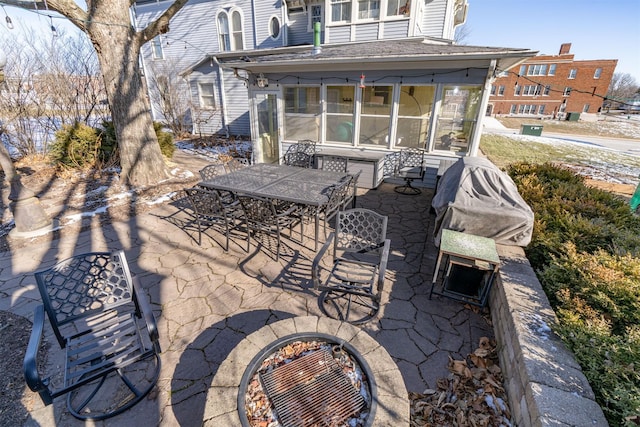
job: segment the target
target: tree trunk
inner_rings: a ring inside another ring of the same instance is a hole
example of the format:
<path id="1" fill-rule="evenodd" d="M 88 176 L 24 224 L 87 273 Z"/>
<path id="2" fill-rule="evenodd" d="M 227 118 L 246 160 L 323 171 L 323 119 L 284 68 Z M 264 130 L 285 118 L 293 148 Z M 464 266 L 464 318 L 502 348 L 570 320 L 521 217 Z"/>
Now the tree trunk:
<path id="1" fill-rule="evenodd" d="M 87 25 L 86 31 L 95 47 L 103 76 L 108 99 L 111 109 L 119 148 L 122 171 L 121 176 L 125 183 L 134 186 L 143 186 L 156 183 L 169 177 L 168 169 L 164 161 L 153 126 L 149 103 L 144 90 L 138 60 L 141 46 L 143 42 L 140 34 L 136 34 L 130 23 L 128 7 L 128 0 L 112 0 L 110 7 L 95 9 L 93 19 L 97 22 L 123 23 L 120 25 Z"/>

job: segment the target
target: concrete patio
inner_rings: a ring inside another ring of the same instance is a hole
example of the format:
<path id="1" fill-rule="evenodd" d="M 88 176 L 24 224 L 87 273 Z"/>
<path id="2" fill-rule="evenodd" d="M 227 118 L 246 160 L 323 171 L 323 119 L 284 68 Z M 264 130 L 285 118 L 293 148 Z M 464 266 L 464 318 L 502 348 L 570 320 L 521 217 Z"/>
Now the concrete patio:
<path id="1" fill-rule="evenodd" d="M 31 318 L 34 306 L 40 302 L 32 272 L 49 266 L 54 262 L 82 252 L 124 249 L 133 272 L 138 276 L 153 306 L 159 324 L 162 348 L 162 369 L 156 391 L 130 411 L 95 425 L 139 426 L 143 425 L 188 426 L 200 425 L 211 417 L 210 387 L 226 373 L 220 368 L 243 340 L 263 327 L 285 320 L 308 316 L 319 324 L 324 317 L 318 306 L 318 296 L 312 286 L 310 269 L 314 251 L 287 239 L 278 263 L 267 243 L 258 249 L 254 240 L 248 253 L 241 237 L 232 239 L 228 253 L 222 250 L 223 236 L 213 231 L 204 236 L 201 247 L 197 243 L 197 230 L 184 231 L 176 226 L 180 217 L 166 219 L 177 211 L 173 204 L 165 204 L 146 214 L 140 215 L 125 223 L 115 223 L 78 234 L 28 247 L 20 251 L 0 254 L 0 292 L 8 297 L 1 300 L 0 308 Z M 402 377 L 404 388 L 398 386 L 398 394 L 406 396 L 406 391 L 421 392 L 428 388 L 436 388 L 436 379 L 448 376 L 447 363 L 450 357 L 461 359 L 475 349 L 481 336 L 493 336 L 492 328 L 478 311 L 466 308 L 460 303 L 440 297 L 427 298 L 437 253 L 432 241 L 433 217 L 429 212 L 432 191 L 426 189 L 420 196 L 405 196 L 394 193 L 392 184 L 384 184 L 376 190 L 359 190 L 357 205 L 389 216 L 388 236 L 391 240 L 391 252 L 380 314 L 376 319 L 358 328 L 358 333 L 365 333 L 390 355 Z M 86 425 L 68 415 L 63 398 L 48 407 L 44 407 L 36 395 L 27 425 Z M 52 342 L 49 365 L 58 364 L 56 344 Z M 311 247 L 313 227 L 308 225 L 305 229 Z M 246 365 L 250 360 L 241 360 L 237 363 Z"/>

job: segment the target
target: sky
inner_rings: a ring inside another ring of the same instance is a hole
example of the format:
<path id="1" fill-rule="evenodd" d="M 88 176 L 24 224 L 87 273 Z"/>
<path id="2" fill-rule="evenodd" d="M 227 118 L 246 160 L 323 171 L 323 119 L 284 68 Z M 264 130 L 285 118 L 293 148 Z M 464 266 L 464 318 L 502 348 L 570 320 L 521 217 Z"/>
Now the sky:
<path id="1" fill-rule="evenodd" d="M 557 54 L 562 43 L 572 43 L 571 50 L 577 60 L 602 59 L 619 59 L 615 72 L 630 73 L 640 85 L 640 0 L 468 0 L 469 6 L 466 25 L 468 36 L 463 42 L 470 45 L 519 48 L 526 48 L 537 51 L 541 54 Z M 3 16 L 5 12 L 11 17 L 15 24 L 20 23 L 48 31 L 52 22 L 56 27 L 74 31 L 74 27 L 64 19 L 58 19 L 58 15 L 45 10 L 38 15 L 13 7 L 5 6 L 4 10 L 0 10 L 0 38 L 7 30 Z M 46 15 L 54 16 L 52 21 Z"/>
<path id="2" fill-rule="evenodd" d="M 571 50 L 576 60 L 619 59 L 615 71 L 630 74 L 640 83 L 640 0 L 468 0 L 469 7 L 466 24 L 468 35 L 463 42 L 470 45 L 519 48 L 526 48 L 537 51 L 541 54 L 558 54 L 561 43 L 572 43 Z"/>

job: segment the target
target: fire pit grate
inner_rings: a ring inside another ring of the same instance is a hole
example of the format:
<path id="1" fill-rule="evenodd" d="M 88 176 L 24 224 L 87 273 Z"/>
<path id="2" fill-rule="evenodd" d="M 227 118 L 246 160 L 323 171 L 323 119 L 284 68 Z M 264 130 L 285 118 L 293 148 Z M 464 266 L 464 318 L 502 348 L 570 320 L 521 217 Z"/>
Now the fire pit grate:
<path id="1" fill-rule="evenodd" d="M 283 426 L 289 427 L 318 426 L 333 426 L 338 425 L 351 416 L 359 412 L 365 404 L 363 397 L 354 387 L 347 376 L 338 365 L 327 349 L 319 349 L 267 372 L 260 373 L 260 378 L 266 393 L 273 405 Z"/>

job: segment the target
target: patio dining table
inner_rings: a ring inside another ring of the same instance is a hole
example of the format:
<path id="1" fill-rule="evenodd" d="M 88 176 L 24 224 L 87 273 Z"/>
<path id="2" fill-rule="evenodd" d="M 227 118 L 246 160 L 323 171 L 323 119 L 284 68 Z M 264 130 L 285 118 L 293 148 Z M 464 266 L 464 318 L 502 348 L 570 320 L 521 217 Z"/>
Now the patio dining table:
<path id="1" fill-rule="evenodd" d="M 332 185 L 339 184 L 346 175 L 322 170 L 274 164 L 256 164 L 200 182 L 200 186 L 212 189 L 231 192 L 235 194 L 242 194 L 263 197 L 315 207 L 320 207 L 328 202 Z M 319 220 L 316 214 L 315 225 L 317 230 Z M 318 241 L 316 232 L 315 244 L 317 249 Z"/>

